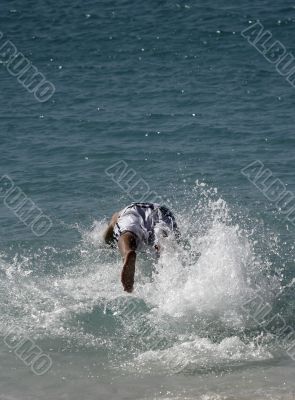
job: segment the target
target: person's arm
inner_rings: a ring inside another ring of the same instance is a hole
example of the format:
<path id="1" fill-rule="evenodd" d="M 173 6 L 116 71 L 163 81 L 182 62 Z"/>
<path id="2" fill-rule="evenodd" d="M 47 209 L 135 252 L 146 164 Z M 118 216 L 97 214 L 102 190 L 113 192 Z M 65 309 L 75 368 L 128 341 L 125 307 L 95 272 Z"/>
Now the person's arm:
<path id="1" fill-rule="evenodd" d="M 119 214 L 120 213 L 114 213 L 110 221 L 108 226 L 103 235 L 104 241 L 108 244 L 112 245 L 114 242 L 114 238 L 113 234 L 114 230 L 114 227 L 117 222 Z"/>
<path id="2" fill-rule="evenodd" d="M 136 257 L 137 241 L 136 236 L 131 232 L 127 231 L 121 235 L 118 241 L 118 245 L 124 262 L 121 275 L 121 281 L 126 292 L 130 293 L 133 291 L 134 280 L 135 270 Z"/>

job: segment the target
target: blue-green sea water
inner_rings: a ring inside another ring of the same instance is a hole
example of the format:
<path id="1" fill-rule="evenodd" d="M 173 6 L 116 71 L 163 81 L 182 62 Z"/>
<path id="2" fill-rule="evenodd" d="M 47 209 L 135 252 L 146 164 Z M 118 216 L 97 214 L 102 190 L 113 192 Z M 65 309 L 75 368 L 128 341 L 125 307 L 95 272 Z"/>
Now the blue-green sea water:
<path id="1" fill-rule="evenodd" d="M 0 191 L 0 398 L 4 400 L 61 399 L 207 400 L 294 399 L 295 346 L 294 297 L 294 224 L 240 171 L 252 162 L 259 160 L 291 193 L 295 193 L 294 120 L 295 90 L 240 33 L 257 20 L 294 55 L 295 3 L 289 0 L 282 2 L 239 0 L 176 0 L 139 2 L 130 0 L 38 0 L 1 0 L 0 11 L 1 46 L 9 39 L 56 88 L 54 95 L 42 104 L 10 74 L 2 60 L 0 67 L 0 110 L 1 176 L 5 175 L 52 220 L 52 228 L 42 236 L 36 236 L 29 225 L 21 222 Z M 183 248 L 167 240 L 158 262 L 151 253 L 139 253 L 133 295 L 125 294 L 120 283 L 121 260 L 117 250 L 106 248 L 101 237 L 109 216 L 134 200 L 139 200 L 144 192 L 157 194 L 174 211 L 187 246 Z M 39 376 L 33 373 L 32 364 L 16 354 L 15 345 L 28 337 L 53 361 L 50 370 Z M 120 162 L 129 173 L 118 182 L 118 175 L 109 173 L 111 166 Z M 268 313 L 257 315 L 257 298 Z M 10 348 L 7 343 L 7 332 L 12 332 Z"/>

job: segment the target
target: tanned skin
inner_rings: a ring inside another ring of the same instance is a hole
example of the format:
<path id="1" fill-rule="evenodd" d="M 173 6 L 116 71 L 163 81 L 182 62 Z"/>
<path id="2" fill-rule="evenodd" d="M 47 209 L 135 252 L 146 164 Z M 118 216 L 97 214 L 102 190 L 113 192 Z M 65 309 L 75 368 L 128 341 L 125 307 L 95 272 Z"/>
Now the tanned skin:
<path id="1" fill-rule="evenodd" d="M 118 242 L 118 246 L 123 259 L 123 266 L 121 274 L 121 281 L 125 291 L 129 293 L 133 292 L 134 278 L 135 273 L 136 251 L 137 246 L 136 241 L 136 236 L 131 232 L 127 231 L 122 234 L 119 238 Z M 119 214 L 115 213 L 112 217 L 110 222 L 103 236 L 106 243 L 114 246 L 115 239 L 114 241 L 113 233 L 114 227 L 117 222 Z"/>

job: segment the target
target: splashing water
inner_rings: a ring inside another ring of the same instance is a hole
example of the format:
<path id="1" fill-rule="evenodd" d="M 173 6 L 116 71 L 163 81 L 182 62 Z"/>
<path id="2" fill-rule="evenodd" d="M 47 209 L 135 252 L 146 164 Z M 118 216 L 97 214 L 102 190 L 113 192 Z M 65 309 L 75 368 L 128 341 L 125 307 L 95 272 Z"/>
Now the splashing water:
<path id="1" fill-rule="evenodd" d="M 95 221 L 92 231 L 79 229 L 83 239 L 74 248 L 63 250 L 47 247 L 31 254 L 24 252 L 11 260 L 3 253 L 1 257 L 1 306 L 0 328 L 3 335 L 11 325 L 19 335 L 29 334 L 36 338 L 67 339 L 69 345 L 105 348 L 110 354 L 115 367 L 121 359 L 131 368 L 150 371 L 154 364 L 171 372 L 187 369 L 211 368 L 215 366 L 271 358 L 272 354 L 267 347 L 256 346 L 255 337 L 247 332 L 253 328 L 242 306 L 253 297 L 258 286 L 271 302 L 275 292 L 281 290 L 278 276 L 272 273 L 271 253 L 277 251 L 277 240 L 270 240 L 269 235 L 263 236 L 249 220 L 243 221 L 240 215 L 232 213 L 227 203 L 219 197 L 216 190 L 197 184 L 187 201 L 188 207 L 183 202 L 183 208 L 176 215 L 182 234 L 182 245 L 177 245 L 168 237 L 163 244 L 163 251 L 157 263 L 150 254 L 139 254 L 134 293 L 128 296 L 122 290 L 120 280 L 121 261 L 117 251 L 109 249 L 102 243 L 102 233 L 107 221 Z"/>

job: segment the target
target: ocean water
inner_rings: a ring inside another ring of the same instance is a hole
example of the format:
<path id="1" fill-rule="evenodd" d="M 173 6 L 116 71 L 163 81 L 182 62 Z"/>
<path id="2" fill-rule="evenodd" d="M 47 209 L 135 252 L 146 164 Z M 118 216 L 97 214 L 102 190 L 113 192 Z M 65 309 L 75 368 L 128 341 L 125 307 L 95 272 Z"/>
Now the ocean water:
<path id="1" fill-rule="evenodd" d="M 253 162 L 267 170 L 291 193 L 295 192 L 294 121 L 295 88 L 240 33 L 258 20 L 288 51 L 294 54 L 295 2 L 191 0 L 146 1 L 114 0 L 35 1 L 3 0 L 0 6 L 0 30 L 3 34 L 0 44 L 1 110 L 0 114 L 1 172 L 51 220 L 53 226 L 43 235 L 35 235 L 31 224 L 20 221 L 13 200 L 6 198 L 7 188 L 0 180 L 0 355 L 0 398 L 4 400 L 60 399 L 209 400 L 295 399 L 294 244 L 294 224 L 281 207 L 260 189 L 267 181 L 254 185 L 241 170 Z M 175 212 L 186 246 L 177 246 L 167 239 L 158 262 L 149 252 L 139 253 L 134 293 L 130 295 L 123 292 L 120 282 L 121 261 L 118 252 L 107 248 L 102 242 L 102 232 L 109 217 L 131 201 L 159 197 Z M 3 59 L 3 45 L 7 39 L 55 86 L 55 94 L 47 102 L 40 102 L 9 73 Z M 37 363 L 25 343 L 39 348 L 45 364 Z"/>

